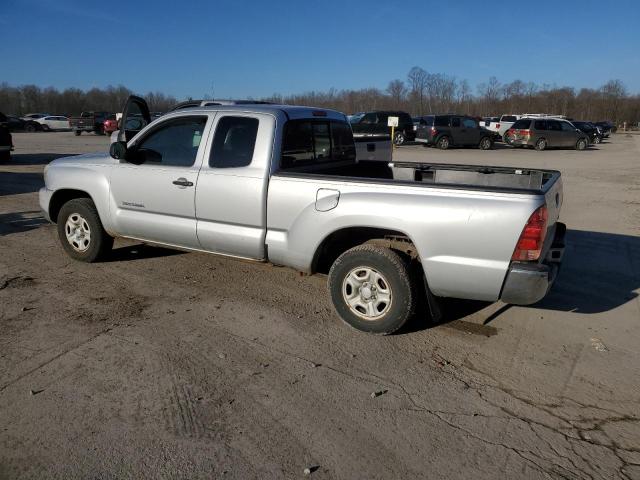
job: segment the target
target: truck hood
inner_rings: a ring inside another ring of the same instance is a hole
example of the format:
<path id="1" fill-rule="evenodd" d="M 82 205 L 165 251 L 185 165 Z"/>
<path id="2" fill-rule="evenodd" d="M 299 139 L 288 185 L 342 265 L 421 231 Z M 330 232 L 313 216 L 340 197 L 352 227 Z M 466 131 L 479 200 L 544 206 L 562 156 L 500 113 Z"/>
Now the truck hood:
<path id="1" fill-rule="evenodd" d="M 52 166 L 73 166 L 80 165 L 84 166 L 89 165 L 112 165 L 118 162 L 109 155 L 109 153 L 103 152 L 95 152 L 97 153 L 92 153 L 58 158 L 49 163 Z"/>

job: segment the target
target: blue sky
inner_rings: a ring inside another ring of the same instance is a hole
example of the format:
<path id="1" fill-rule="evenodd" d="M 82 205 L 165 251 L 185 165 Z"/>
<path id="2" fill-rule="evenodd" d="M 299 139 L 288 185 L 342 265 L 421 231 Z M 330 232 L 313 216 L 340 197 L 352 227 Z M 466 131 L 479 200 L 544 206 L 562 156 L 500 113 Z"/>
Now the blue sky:
<path id="1" fill-rule="evenodd" d="M 137 92 L 160 91 L 180 97 L 201 97 L 213 91 L 216 98 L 258 97 L 318 90 L 373 87 L 384 88 L 393 78 L 405 79 L 410 67 L 417 65 L 428 71 L 450 74 L 476 85 L 495 75 L 502 83 L 518 79 L 561 86 L 596 87 L 611 79 L 620 78 L 632 93 L 640 93 L 640 0 L 471 1 L 389 0 L 260 1 L 254 0 L 200 1 L 88 0 L 0 0 L 0 80 L 15 85 L 34 83 L 43 86 L 88 88 L 122 84 Z"/>

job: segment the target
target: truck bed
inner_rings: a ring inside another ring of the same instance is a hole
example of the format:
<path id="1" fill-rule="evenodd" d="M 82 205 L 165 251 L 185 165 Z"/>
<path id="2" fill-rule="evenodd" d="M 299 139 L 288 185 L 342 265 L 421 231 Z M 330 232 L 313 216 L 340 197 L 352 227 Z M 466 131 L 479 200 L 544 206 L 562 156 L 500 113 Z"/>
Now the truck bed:
<path id="1" fill-rule="evenodd" d="M 440 188 L 448 188 L 544 195 L 560 177 L 560 171 L 522 168 L 410 162 L 359 161 L 355 163 L 316 165 L 309 167 L 292 168 L 278 172 L 278 175 L 311 176 L 324 178 L 337 176 L 345 180 L 365 180 L 375 182 L 409 184 L 419 183 L 425 186 L 432 186 Z"/>

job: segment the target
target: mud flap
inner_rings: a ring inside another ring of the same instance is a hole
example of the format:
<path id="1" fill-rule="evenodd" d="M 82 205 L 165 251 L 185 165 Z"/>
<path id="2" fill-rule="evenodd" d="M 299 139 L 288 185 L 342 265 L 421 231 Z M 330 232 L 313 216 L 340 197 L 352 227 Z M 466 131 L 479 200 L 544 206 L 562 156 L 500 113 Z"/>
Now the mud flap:
<path id="1" fill-rule="evenodd" d="M 440 301 L 431 291 L 428 285 L 427 280 L 425 275 L 423 275 L 423 280 L 425 293 L 427 301 L 428 311 L 430 315 L 431 319 L 431 323 L 436 324 L 441 323 L 443 318 L 443 314 Z"/>

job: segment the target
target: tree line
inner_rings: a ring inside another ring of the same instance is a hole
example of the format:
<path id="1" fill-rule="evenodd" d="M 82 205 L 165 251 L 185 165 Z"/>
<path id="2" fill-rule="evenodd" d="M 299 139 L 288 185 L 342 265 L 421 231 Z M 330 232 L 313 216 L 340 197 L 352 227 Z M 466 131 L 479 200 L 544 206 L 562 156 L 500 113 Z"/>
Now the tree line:
<path id="1" fill-rule="evenodd" d="M 450 75 L 439 73 L 430 73 L 420 67 L 413 67 L 404 79 L 395 79 L 389 82 L 386 89 L 366 88 L 355 90 L 338 90 L 334 88 L 322 92 L 313 91 L 300 94 L 282 95 L 277 94 L 261 99 L 283 104 L 295 104 L 334 109 L 347 113 L 375 110 L 404 110 L 415 116 L 436 113 L 457 113 L 478 116 L 497 116 L 501 114 L 546 113 L 565 115 L 572 118 L 597 121 L 610 120 L 617 124 L 627 123 L 635 126 L 640 120 L 640 94 L 631 95 L 621 80 L 611 80 L 597 88 L 576 88 L 565 86 L 561 87 L 518 80 L 502 84 L 495 76 L 479 84 L 473 89 L 467 80 L 460 80 Z M 122 85 L 86 90 L 68 88 L 61 91 L 52 87 L 44 88 L 34 85 L 11 86 L 3 82 L 0 86 L 0 112 L 21 115 L 32 112 L 73 115 L 85 111 L 102 111 L 119 112 L 128 96 L 134 92 Z M 178 101 L 175 97 L 159 92 L 150 92 L 144 95 L 152 111 L 165 112 Z"/>

